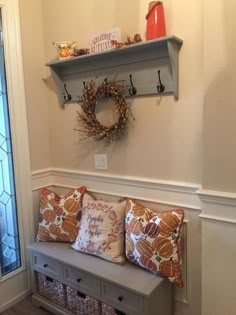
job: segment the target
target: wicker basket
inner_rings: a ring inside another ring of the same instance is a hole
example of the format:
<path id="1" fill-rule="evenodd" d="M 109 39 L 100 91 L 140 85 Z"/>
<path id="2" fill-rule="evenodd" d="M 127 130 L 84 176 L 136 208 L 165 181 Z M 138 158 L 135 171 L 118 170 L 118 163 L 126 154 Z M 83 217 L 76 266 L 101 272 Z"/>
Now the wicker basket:
<path id="1" fill-rule="evenodd" d="M 102 315 L 117 315 L 117 314 L 116 310 L 112 307 L 104 303 L 102 303 Z"/>
<path id="2" fill-rule="evenodd" d="M 37 273 L 38 283 L 38 290 L 40 295 L 61 306 L 65 308 L 66 306 L 66 286 L 58 281 L 44 275 L 40 273 Z"/>
<path id="3" fill-rule="evenodd" d="M 67 306 L 68 310 L 77 315 L 101 315 L 101 302 L 97 300 L 75 290 L 67 286 Z"/>

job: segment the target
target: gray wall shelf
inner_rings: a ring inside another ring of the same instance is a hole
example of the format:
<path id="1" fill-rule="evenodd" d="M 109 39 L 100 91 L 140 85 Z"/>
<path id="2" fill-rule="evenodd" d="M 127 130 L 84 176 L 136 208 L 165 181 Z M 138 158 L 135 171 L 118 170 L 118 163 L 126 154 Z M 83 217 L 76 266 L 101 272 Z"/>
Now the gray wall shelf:
<path id="1" fill-rule="evenodd" d="M 105 79 L 109 81 L 114 80 L 121 80 L 127 89 L 127 96 L 129 96 L 129 88 L 131 87 L 130 78 L 131 74 L 134 87 L 138 90 L 135 96 L 148 95 L 155 95 L 172 94 L 178 100 L 179 80 L 179 51 L 182 45 L 183 41 L 175 36 L 170 36 L 157 39 L 146 41 L 116 49 L 109 50 L 99 53 L 80 56 L 48 63 L 45 65 L 49 66 L 53 77 L 57 85 L 61 104 L 69 103 L 78 101 L 84 87 L 84 83 L 96 78 L 98 85 Z M 160 84 L 164 85 L 164 91 L 160 92 Z M 160 74 L 161 84 L 159 79 Z"/>

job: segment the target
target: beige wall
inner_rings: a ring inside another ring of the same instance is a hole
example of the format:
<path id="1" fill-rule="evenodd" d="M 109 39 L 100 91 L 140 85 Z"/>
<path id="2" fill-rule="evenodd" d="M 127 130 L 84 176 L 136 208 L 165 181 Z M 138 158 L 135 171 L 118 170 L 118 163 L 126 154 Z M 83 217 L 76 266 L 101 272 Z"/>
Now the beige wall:
<path id="1" fill-rule="evenodd" d="M 203 124 L 203 178 L 202 185 L 204 189 L 210 190 L 236 193 L 236 168 L 235 164 L 236 148 L 235 133 L 236 135 L 236 110 L 235 106 L 236 102 L 235 92 L 236 82 L 236 65 L 235 61 L 236 45 L 236 39 L 235 35 L 236 23 L 234 13 L 236 10 L 236 2 L 233 0 L 222 1 L 224 0 L 204 1 L 204 101 Z M 236 231 L 234 222 L 236 222 L 234 214 L 234 220 L 230 223 L 207 220 L 202 221 L 202 315 L 219 315 L 223 314 L 232 315 L 236 313 L 236 304 L 235 300 L 236 294 L 235 286 L 236 276 L 235 270 L 236 252 L 236 248 L 234 242 L 236 235 Z M 227 206 L 235 211 L 235 205 L 230 205 L 224 204 L 218 207 L 218 211 L 224 218 Z"/>
<path id="2" fill-rule="evenodd" d="M 236 290 L 235 286 L 236 276 L 235 268 L 236 254 L 235 245 L 236 233 L 235 224 L 234 224 L 205 220 L 202 225 L 202 236 L 203 240 L 202 255 L 202 315 L 234 315 L 236 312 Z"/>
<path id="3" fill-rule="evenodd" d="M 77 104 L 71 105 L 64 110 L 60 107 L 55 90 L 55 86 L 47 68 L 46 70 L 48 77 L 46 81 L 47 87 L 43 94 L 48 107 L 51 137 L 50 141 L 52 165 L 56 167 L 94 171 L 94 153 L 106 153 L 108 157 L 108 172 L 115 174 L 141 176 L 145 177 L 199 183 L 201 179 L 201 142 L 202 120 L 202 88 L 199 79 L 202 75 L 202 54 L 199 48 L 202 41 L 202 13 L 201 2 L 190 3 L 186 0 L 181 3 L 183 8 L 181 11 L 176 2 L 172 1 L 165 1 L 167 28 L 168 34 L 174 34 L 185 40 L 180 55 L 180 97 L 177 103 L 172 96 L 164 97 L 143 97 L 133 101 L 132 108 L 136 121 L 130 125 L 128 137 L 117 143 L 105 148 L 102 144 L 90 141 L 78 142 L 78 134 L 73 129 L 77 127 L 76 116 Z M 43 0 L 43 18 L 45 58 L 48 62 L 56 57 L 56 49 L 51 42 L 61 40 L 76 40 L 79 47 L 88 47 L 88 41 L 91 35 L 114 26 L 121 26 L 123 36 L 140 32 L 143 38 L 145 33 L 145 16 L 149 2 L 142 0 L 122 1 L 107 0 L 97 1 L 93 0 L 85 1 L 70 0 L 70 6 L 66 0 Z M 39 122 L 44 125 L 45 117 L 37 115 L 39 104 L 34 104 L 34 110 L 29 111 L 30 130 L 33 134 L 37 132 Z M 42 162 L 36 156 L 32 156 L 34 170 L 42 168 Z M 46 144 L 38 141 L 31 141 L 31 152 Z M 40 71 L 37 75 L 44 77 L 41 68 L 45 66 L 42 58 L 38 60 Z M 28 64 L 36 58 L 29 56 Z M 187 29 L 185 25 L 191 22 L 192 27 Z M 189 12 L 186 16 L 182 16 L 182 11 Z M 32 95 L 33 103 L 36 97 Z M 40 93 L 36 88 L 36 93 Z M 29 102 L 30 110 L 32 106 Z"/>
<path id="4" fill-rule="evenodd" d="M 54 167 L 87 171 L 94 171 L 94 153 L 108 153 L 108 173 L 196 183 L 202 184 L 203 188 L 217 191 L 236 192 L 236 169 L 235 164 L 236 146 L 234 136 L 236 132 L 235 89 L 235 53 L 236 47 L 234 34 L 236 21 L 234 15 L 236 4 L 234 0 L 194 1 L 184 0 L 180 3 L 173 0 L 164 1 L 166 15 L 167 33 L 176 35 L 185 41 L 180 52 L 180 96 L 177 102 L 171 97 L 143 97 L 134 100 L 132 107 L 136 120 L 130 127 L 128 136 L 121 141 L 106 148 L 101 144 L 90 141 L 79 142 L 77 133 L 73 130 L 76 126 L 76 111 L 79 107 L 76 103 L 62 110 L 57 98 L 55 85 L 44 63 L 56 58 L 56 50 L 51 42 L 59 40 L 76 40 L 79 47 L 86 47 L 90 36 L 95 33 L 119 25 L 123 32 L 123 37 L 127 34 L 131 35 L 139 31 L 144 38 L 145 26 L 145 16 L 149 0 L 133 0 L 127 1 L 103 0 L 71 1 L 59 0 L 20 0 L 25 82 L 29 127 L 32 170 Z M 230 281 L 236 257 L 235 246 L 229 242 L 235 238 L 235 226 L 227 223 L 216 223 L 204 219 L 202 227 L 202 281 L 202 315 L 221 315 L 226 310 L 226 315 L 234 315 L 236 306 L 233 298 L 235 281 Z M 192 277 L 191 282 L 193 290 L 189 295 L 190 305 L 177 307 L 177 314 L 199 315 L 200 299 L 199 283 Z M 192 257 L 199 257 L 200 244 L 196 251 L 195 235 L 201 239 L 200 218 L 186 209 L 186 216 L 196 225 L 189 224 L 191 236 L 188 245 Z M 190 264 L 189 268 L 197 279 L 201 278 L 200 266 Z M 224 291 L 222 296 L 219 287 Z"/>
<path id="5" fill-rule="evenodd" d="M 208 1 L 204 5 L 205 16 L 204 21 L 205 28 L 204 35 L 204 127 L 204 142 L 203 158 L 204 162 L 203 179 L 203 184 L 204 188 L 214 190 L 236 192 L 236 168 L 235 164 L 236 148 L 235 133 L 236 135 L 236 108 L 235 110 L 236 98 L 235 90 L 236 82 L 236 64 L 235 60 L 236 48 L 236 39 L 235 35 L 236 23 L 234 13 L 236 9 L 236 2 L 233 0 L 224 1 L 218 0 L 216 1 Z"/>
<path id="6" fill-rule="evenodd" d="M 42 0 L 19 0 L 20 16 L 20 20 L 23 62 L 25 85 L 25 91 L 27 106 L 28 122 L 29 138 L 30 144 L 31 166 L 32 170 L 43 169 L 51 166 L 50 126 L 47 99 L 48 89 L 44 81 L 46 77 L 44 51 L 43 30 L 42 7 Z"/>

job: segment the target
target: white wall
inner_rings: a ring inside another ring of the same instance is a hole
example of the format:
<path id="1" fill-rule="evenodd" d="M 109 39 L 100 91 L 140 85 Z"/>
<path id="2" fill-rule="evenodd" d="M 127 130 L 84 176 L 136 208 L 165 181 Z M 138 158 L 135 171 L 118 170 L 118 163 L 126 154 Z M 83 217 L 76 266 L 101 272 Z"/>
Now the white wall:
<path id="1" fill-rule="evenodd" d="M 236 313 L 236 294 L 235 285 L 236 275 L 235 271 L 236 249 L 234 242 L 236 234 L 235 224 L 236 220 L 236 169 L 235 165 L 236 145 L 235 139 L 236 129 L 236 112 L 235 108 L 236 100 L 235 92 L 236 80 L 236 65 L 235 61 L 236 43 L 235 35 L 236 21 L 234 15 L 236 4 L 235 0 L 219 0 L 213 1 L 204 1 L 204 100 L 203 123 L 203 177 L 202 186 L 207 196 L 203 198 L 202 247 L 202 315 L 219 315 L 223 314 L 232 315 Z"/>
<path id="2" fill-rule="evenodd" d="M 235 223 L 226 223 L 210 220 L 204 220 L 202 224 L 202 237 L 203 241 L 202 258 L 202 267 L 203 265 L 202 274 L 202 315 L 219 315 L 223 314 L 228 315 L 234 315 L 236 312 L 236 290 L 235 286 L 236 280 L 235 264 L 236 254 L 235 246 L 236 232 Z"/>

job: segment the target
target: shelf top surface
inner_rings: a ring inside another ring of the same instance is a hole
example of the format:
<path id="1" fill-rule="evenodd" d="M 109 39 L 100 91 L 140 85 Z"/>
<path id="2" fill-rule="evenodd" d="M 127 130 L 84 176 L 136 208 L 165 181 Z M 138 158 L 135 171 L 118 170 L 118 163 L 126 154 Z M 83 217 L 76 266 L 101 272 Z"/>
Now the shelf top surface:
<path id="1" fill-rule="evenodd" d="M 171 36 L 163 37 L 156 39 L 144 41 L 134 44 L 125 46 L 120 48 L 116 48 L 97 53 L 88 54 L 80 56 L 74 57 L 69 58 L 64 60 L 58 60 L 47 63 L 46 66 L 60 68 L 60 67 L 64 67 L 75 64 L 79 62 L 89 61 L 89 60 L 103 57 L 114 56 L 122 56 L 126 54 L 138 52 L 136 51 L 143 51 L 150 48 L 156 48 L 166 46 L 168 41 L 169 42 L 174 43 L 180 47 L 181 47 L 183 41 L 172 34 Z"/>
<path id="2" fill-rule="evenodd" d="M 107 261 L 101 258 L 87 254 L 78 252 L 71 248 L 69 243 L 49 242 L 36 242 L 28 246 L 28 249 L 41 254 L 65 264 L 89 273 L 95 276 L 136 292 L 145 296 L 149 296 L 163 281 L 168 281 L 146 270 L 128 262 L 123 265 Z"/>

